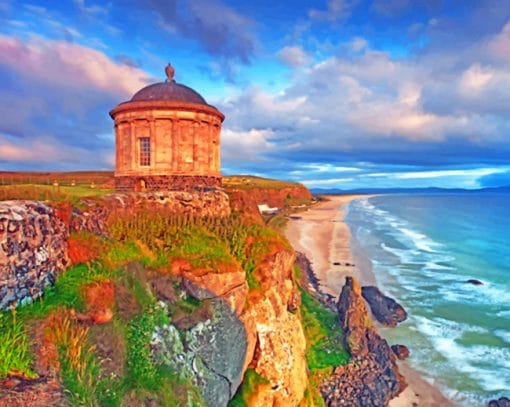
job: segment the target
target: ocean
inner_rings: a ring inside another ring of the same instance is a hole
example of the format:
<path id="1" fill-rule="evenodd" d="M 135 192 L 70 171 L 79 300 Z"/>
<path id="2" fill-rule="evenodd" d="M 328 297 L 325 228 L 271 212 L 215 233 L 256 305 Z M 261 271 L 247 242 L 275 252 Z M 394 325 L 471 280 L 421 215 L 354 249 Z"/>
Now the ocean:
<path id="1" fill-rule="evenodd" d="M 348 205 L 345 219 L 351 230 L 354 252 L 369 259 L 358 263 L 370 263 L 380 289 L 400 302 L 408 312 L 409 319 L 395 328 L 383 328 L 382 333 L 391 344 L 402 343 L 411 349 L 409 364 L 459 406 L 486 406 L 490 399 L 510 394 L 510 195 L 482 194 L 445 194 L 441 195 L 386 195 L 354 200 Z M 465 282 L 470 279 L 480 280 L 484 285 L 475 285 Z"/>

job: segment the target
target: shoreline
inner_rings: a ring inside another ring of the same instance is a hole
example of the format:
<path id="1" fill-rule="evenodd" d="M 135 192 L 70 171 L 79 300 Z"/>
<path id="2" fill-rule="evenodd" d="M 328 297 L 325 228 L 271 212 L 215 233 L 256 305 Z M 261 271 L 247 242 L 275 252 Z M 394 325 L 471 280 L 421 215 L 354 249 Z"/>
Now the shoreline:
<path id="1" fill-rule="evenodd" d="M 327 201 L 320 202 L 305 212 L 298 213 L 290 219 L 285 230 L 285 235 L 295 250 L 305 255 L 313 269 L 313 274 L 322 293 L 333 297 L 336 301 L 347 276 L 352 276 L 359 280 L 360 286 L 377 284 L 369 261 L 359 252 L 359 248 L 353 247 L 349 227 L 344 221 L 345 209 L 340 209 L 355 199 L 370 197 L 374 195 L 326 195 Z M 417 406 L 421 407 L 438 406 L 453 406 L 452 402 L 443 395 L 440 390 L 429 383 L 405 361 L 398 361 L 398 365 L 409 386 L 397 397 L 391 400 L 389 406 L 394 407 L 400 407 Z"/>

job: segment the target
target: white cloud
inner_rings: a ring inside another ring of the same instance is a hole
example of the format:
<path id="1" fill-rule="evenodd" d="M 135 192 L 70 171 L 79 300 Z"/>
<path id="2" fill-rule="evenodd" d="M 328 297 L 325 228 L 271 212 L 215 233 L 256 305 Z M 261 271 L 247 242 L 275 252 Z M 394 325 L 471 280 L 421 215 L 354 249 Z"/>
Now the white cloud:
<path id="1" fill-rule="evenodd" d="M 347 19 L 350 15 L 357 2 L 356 0 L 328 0 L 327 6 L 327 10 L 320 10 L 313 8 L 309 10 L 309 17 L 313 20 L 324 20 L 334 22 Z"/>
<path id="2" fill-rule="evenodd" d="M 362 51 L 368 47 L 368 41 L 364 38 L 360 37 L 356 37 L 351 40 L 350 45 L 351 49 L 356 52 Z"/>
<path id="3" fill-rule="evenodd" d="M 272 149 L 274 145 L 270 140 L 271 137 L 274 137 L 274 133 L 270 130 L 266 129 L 261 130 L 253 129 L 246 131 L 236 131 L 225 127 L 222 131 L 222 157 L 229 162 L 248 162 L 260 160 L 262 155 Z"/>
<path id="4" fill-rule="evenodd" d="M 26 43 L 16 38 L 0 35 L 0 52 L 4 63 L 10 66 L 18 72 L 33 80 L 68 88 L 85 88 L 96 89 L 125 97 L 130 96 L 149 82 L 149 76 L 140 69 L 116 63 L 102 52 L 70 42 L 50 40 L 40 37 L 33 37 Z"/>
<path id="5" fill-rule="evenodd" d="M 488 67 L 482 67 L 479 63 L 475 63 L 463 72 L 460 79 L 459 84 L 460 92 L 462 93 L 479 92 L 488 85 L 495 75 L 494 70 Z"/>
<path id="6" fill-rule="evenodd" d="M 482 176 L 506 172 L 508 168 L 498 167 L 493 168 L 477 168 L 473 169 L 453 170 L 422 171 L 415 172 L 395 173 L 391 175 L 393 177 L 397 179 L 423 179 L 430 178 L 453 177 L 461 177 L 470 178 L 474 179 Z"/>
<path id="7" fill-rule="evenodd" d="M 277 55 L 282 62 L 291 67 L 297 67 L 308 64 L 310 62 L 310 58 L 308 54 L 299 46 L 286 46 L 279 51 Z"/>

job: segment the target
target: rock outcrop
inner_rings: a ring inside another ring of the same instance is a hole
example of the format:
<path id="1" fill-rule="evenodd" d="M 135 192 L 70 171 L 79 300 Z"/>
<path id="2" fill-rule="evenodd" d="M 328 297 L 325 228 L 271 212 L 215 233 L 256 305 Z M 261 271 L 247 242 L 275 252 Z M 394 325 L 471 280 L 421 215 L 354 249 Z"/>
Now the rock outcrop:
<path id="1" fill-rule="evenodd" d="M 496 400 L 492 400 L 488 403 L 488 407 L 510 407 L 510 399 L 506 397 L 502 397 Z"/>
<path id="2" fill-rule="evenodd" d="M 204 321 L 199 321 L 187 330 L 179 329 L 172 324 L 157 328 L 152 337 L 151 346 L 153 355 L 158 362 L 169 367 L 173 372 L 177 372 L 182 380 L 189 380 L 200 389 L 202 395 L 208 406 L 226 406 L 228 402 L 234 395 L 242 380 L 244 359 L 246 354 L 246 332 L 243 324 L 222 299 L 211 299 L 212 316 Z"/>
<path id="3" fill-rule="evenodd" d="M 471 284 L 476 286 L 483 285 L 483 282 L 479 280 L 475 279 L 469 279 L 464 282 L 467 284 Z"/>
<path id="4" fill-rule="evenodd" d="M 379 336 L 376 329 L 371 326 L 366 307 L 361 295 L 361 290 L 356 280 L 351 277 L 346 277 L 346 283 L 343 288 L 338 303 L 339 319 L 345 334 L 345 345 L 352 357 L 350 363 L 345 366 L 340 366 L 335 369 L 332 376 L 323 382 L 320 390 L 328 406 L 387 406 L 390 400 L 404 390 L 407 385 L 398 369 L 395 356 L 387 342 Z"/>
<path id="5" fill-rule="evenodd" d="M 251 367 L 260 375 L 269 381 L 269 385 L 263 387 L 251 401 L 252 407 L 273 406 L 297 406 L 301 400 L 307 387 L 306 359 L 305 358 L 306 342 L 299 315 L 290 311 L 296 296 L 296 289 L 292 280 L 292 269 L 294 261 L 294 254 L 286 250 L 280 250 L 268 255 L 262 263 L 258 265 L 257 272 L 261 281 L 261 288 L 250 295 L 247 307 L 241 316 L 246 328 L 248 345 L 245 367 Z"/>
<path id="6" fill-rule="evenodd" d="M 225 406 L 236 391 L 246 370 L 252 368 L 269 383 L 262 386 L 250 402 L 252 406 L 297 406 L 303 397 L 307 384 L 307 378 L 305 354 L 306 343 L 299 315 L 294 312 L 299 306 L 299 296 L 292 279 L 293 253 L 283 248 L 278 248 L 268 254 L 257 266 L 257 273 L 262 287 L 249 292 L 246 280 L 246 273 L 242 270 L 209 271 L 193 270 L 190 264 L 183 260 L 175 261 L 172 265 L 172 274 L 177 277 L 187 294 L 204 302 L 210 301 L 214 310 L 212 318 L 193 324 L 172 317 L 173 324 L 157 329 L 153 336 L 153 351 L 156 358 L 181 374 L 183 379 L 190 379 L 200 389 L 208 405 Z"/>
<path id="7" fill-rule="evenodd" d="M 399 360 L 403 360 L 407 359 L 410 355 L 410 352 L 408 348 L 404 345 L 398 344 L 396 344 L 391 346 L 392 350 Z"/>
<path id="8" fill-rule="evenodd" d="M 379 322 L 386 326 L 393 327 L 407 319 L 407 313 L 404 308 L 393 299 L 385 295 L 375 286 L 364 286 L 362 289 L 362 295 L 369 305 L 374 316 Z"/>
<path id="9" fill-rule="evenodd" d="M 68 231 L 64 223 L 56 214 L 54 210 L 41 202 L 33 201 L 2 201 L 0 205 L 0 310 L 4 310 L 10 307 L 26 304 L 41 296 L 44 288 L 54 283 L 56 276 L 68 266 L 69 262 L 67 255 L 67 243 Z"/>

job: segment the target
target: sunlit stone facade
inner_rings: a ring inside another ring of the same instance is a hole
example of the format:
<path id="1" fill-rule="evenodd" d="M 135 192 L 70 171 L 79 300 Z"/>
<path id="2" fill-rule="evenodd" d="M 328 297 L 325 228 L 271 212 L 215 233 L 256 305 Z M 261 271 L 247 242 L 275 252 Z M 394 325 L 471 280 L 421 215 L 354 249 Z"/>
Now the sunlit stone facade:
<path id="1" fill-rule="evenodd" d="M 173 80 L 173 69 L 170 65 L 166 67 L 167 78 L 166 82 L 150 85 L 136 93 L 131 100 L 120 104 L 109 113 L 115 121 L 116 155 L 115 185 L 118 190 L 152 190 L 189 189 L 221 186 L 220 159 L 220 133 L 224 115 L 214 107 L 210 105 L 195 91 Z"/>

